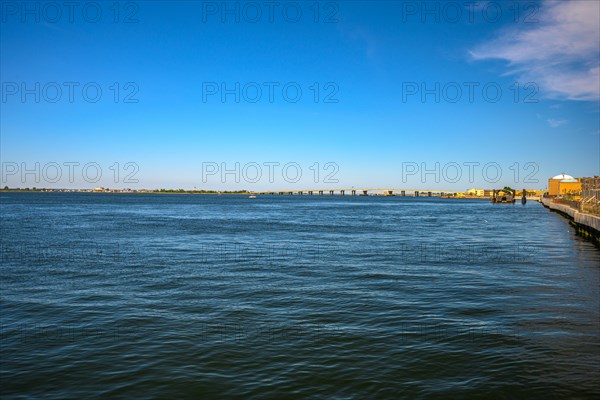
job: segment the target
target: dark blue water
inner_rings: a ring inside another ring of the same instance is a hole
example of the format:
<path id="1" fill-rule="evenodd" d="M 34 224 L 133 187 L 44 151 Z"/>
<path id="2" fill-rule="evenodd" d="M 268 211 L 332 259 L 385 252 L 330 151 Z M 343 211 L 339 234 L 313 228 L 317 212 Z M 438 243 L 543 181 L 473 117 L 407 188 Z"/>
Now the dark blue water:
<path id="1" fill-rule="evenodd" d="M 252 200 L 242 196 L 1 193 L 0 378 L 2 398 L 334 398 L 338 399 L 413 398 L 591 398 L 600 393 L 600 250 L 577 236 L 566 220 L 531 201 L 525 205 L 492 205 L 488 201 L 369 197 L 265 196 Z"/>

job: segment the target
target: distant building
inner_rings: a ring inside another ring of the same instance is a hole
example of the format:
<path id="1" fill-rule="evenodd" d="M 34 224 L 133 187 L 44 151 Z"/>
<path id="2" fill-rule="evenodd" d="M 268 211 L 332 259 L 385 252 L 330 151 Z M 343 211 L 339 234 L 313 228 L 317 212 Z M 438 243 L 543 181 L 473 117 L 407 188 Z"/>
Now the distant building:
<path id="1" fill-rule="evenodd" d="M 572 195 L 580 195 L 582 188 L 580 180 L 572 177 L 572 176 L 563 173 L 548 179 L 548 191 L 550 196 L 554 196 L 565 195 L 569 194 Z"/>
<path id="2" fill-rule="evenodd" d="M 491 197 L 493 193 L 493 190 L 472 188 L 472 189 L 467 190 L 466 195 L 470 196 L 483 197 Z"/>

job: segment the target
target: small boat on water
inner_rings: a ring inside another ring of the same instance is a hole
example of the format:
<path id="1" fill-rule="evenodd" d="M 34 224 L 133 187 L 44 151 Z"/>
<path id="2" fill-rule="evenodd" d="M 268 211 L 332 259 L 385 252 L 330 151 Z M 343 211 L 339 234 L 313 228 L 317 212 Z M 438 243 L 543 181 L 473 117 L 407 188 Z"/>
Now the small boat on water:
<path id="1" fill-rule="evenodd" d="M 250 195 L 248 198 L 250 199 L 254 199 L 258 197 L 254 195 Z"/>
<path id="2" fill-rule="evenodd" d="M 493 195 L 491 198 L 491 202 L 494 203 L 515 203 L 515 200 L 516 194 L 514 190 L 505 189 L 501 189 L 499 190 L 495 190 L 493 191 Z"/>

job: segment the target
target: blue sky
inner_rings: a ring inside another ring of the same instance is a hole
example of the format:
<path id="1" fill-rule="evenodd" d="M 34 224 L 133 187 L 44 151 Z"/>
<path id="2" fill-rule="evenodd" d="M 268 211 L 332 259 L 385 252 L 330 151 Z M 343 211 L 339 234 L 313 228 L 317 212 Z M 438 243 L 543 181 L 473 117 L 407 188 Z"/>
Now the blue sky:
<path id="1" fill-rule="evenodd" d="M 314 2 L 280 2 L 271 15 L 268 2 L 227 2 L 228 15 L 220 2 L 120 2 L 117 14 L 112 2 L 85 3 L 70 11 L 60 2 L 57 10 L 43 2 L 2 2 L 0 73 L 2 84 L 0 156 L 3 164 L 2 185 L 26 187 L 95 187 L 243 189 L 378 187 L 463 190 L 472 187 L 510 186 L 544 188 L 548 177 L 564 172 L 577 176 L 600 175 L 599 94 L 599 11 L 597 2 L 449 2 L 351 1 L 319 2 L 317 15 Z M 103 172 L 100 180 L 82 179 L 82 167 L 93 162 Z M 135 162 L 137 183 L 124 180 L 126 162 Z M 298 182 L 281 171 L 286 163 L 303 172 Z M 485 164 L 501 171 L 503 175 L 496 181 L 482 171 Z M 73 182 L 67 180 L 65 162 L 77 162 Z M 50 162 L 62 166 L 61 179 L 44 179 L 53 174 Z M 22 176 L 23 167 L 35 170 L 40 164 L 40 182 L 35 183 L 35 173 Z M 264 163 L 276 162 L 273 182 L 269 181 Z M 260 179 L 247 179 L 256 164 L 262 167 Z M 462 167 L 460 179 L 447 179 L 456 164 Z M 472 183 L 468 178 L 466 163 L 476 163 Z M 234 170 L 238 162 L 240 172 L 222 175 L 222 167 Z M 216 173 L 207 174 L 209 164 L 218 166 Z M 334 182 L 323 177 L 335 169 Z M 409 165 L 420 168 L 416 173 L 407 173 Z M 115 162 L 121 174 L 114 183 Z M 97 87 L 103 95 L 93 103 Z M 223 85 L 232 92 L 222 98 Z M 422 176 L 422 167 L 435 172 Z M 298 87 L 303 96 L 294 101 Z M 324 169 L 328 161 L 338 167 Z M 529 172 L 534 180 L 523 182 Z"/>

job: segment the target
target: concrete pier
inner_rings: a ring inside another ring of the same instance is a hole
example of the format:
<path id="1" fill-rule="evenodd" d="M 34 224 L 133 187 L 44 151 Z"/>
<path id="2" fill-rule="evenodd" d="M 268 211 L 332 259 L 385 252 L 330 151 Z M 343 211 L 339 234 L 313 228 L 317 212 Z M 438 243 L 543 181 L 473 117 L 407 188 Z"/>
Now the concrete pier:
<path id="1" fill-rule="evenodd" d="M 569 219 L 571 224 L 576 228 L 579 233 L 587 237 L 596 243 L 600 245 L 600 216 L 581 212 L 565 204 L 555 203 L 549 198 L 542 197 L 540 201 L 546 208 L 559 213 Z"/>

